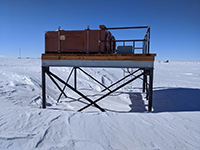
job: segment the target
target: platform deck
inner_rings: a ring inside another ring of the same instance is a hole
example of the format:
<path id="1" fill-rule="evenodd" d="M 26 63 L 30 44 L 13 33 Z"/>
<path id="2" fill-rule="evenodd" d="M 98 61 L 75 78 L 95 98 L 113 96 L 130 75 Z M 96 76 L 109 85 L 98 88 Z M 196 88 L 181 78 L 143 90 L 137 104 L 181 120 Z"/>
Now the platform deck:
<path id="1" fill-rule="evenodd" d="M 153 68 L 156 54 L 62 54 L 49 53 L 45 54 L 42 54 L 42 66 L 53 66 L 57 67 L 61 66 L 72 67 L 97 67 L 116 68 Z"/>
<path id="2" fill-rule="evenodd" d="M 124 60 L 141 61 L 154 61 L 156 54 L 61 54 L 49 53 L 45 53 L 47 54 L 42 54 L 42 60 L 66 60 L 64 59 L 71 60 Z"/>

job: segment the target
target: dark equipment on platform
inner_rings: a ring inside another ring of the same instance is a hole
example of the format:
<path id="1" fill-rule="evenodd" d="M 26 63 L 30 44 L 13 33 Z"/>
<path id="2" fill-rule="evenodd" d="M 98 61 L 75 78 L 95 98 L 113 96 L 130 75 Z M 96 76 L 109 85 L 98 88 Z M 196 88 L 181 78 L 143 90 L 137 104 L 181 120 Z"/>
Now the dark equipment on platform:
<path id="1" fill-rule="evenodd" d="M 111 32 L 107 30 L 103 30 L 103 29 L 107 29 L 106 28 L 103 24 L 98 27 L 102 30 L 90 30 L 89 27 L 87 29 L 83 30 L 72 30 L 68 31 L 62 30 L 60 28 L 56 31 L 47 31 L 45 34 L 45 53 L 53 53 L 51 52 L 58 53 L 110 53 L 114 53 L 116 45 L 115 44 L 115 38 L 111 33 Z M 99 50 L 99 39 L 107 42 L 101 43 L 101 47 Z"/>

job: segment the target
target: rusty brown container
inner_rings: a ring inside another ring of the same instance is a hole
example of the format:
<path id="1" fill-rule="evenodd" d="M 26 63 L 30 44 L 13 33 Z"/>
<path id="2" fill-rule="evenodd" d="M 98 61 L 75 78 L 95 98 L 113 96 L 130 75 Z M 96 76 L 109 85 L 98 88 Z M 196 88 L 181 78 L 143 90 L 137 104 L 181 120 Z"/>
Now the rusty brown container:
<path id="1" fill-rule="evenodd" d="M 84 30 L 66 31 L 65 30 L 51 31 L 47 31 L 45 34 L 45 53 L 50 53 L 54 52 L 61 53 L 106 53 L 112 53 L 114 50 L 116 48 L 110 45 L 114 42 L 110 42 L 101 42 L 100 51 L 99 50 L 99 30 L 93 30 L 88 29 Z M 106 41 L 112 40 L 112 36 L 113 37 L 109 31 L 105 30 L 101 30 L 101 40 L 108 40 Z M 106 27 L 102 25 L 101 25 L 100 27 Z"/>
<path id="2" fill-rule="evenodd" d="M 48 52 L 58 52 L 58 41 L 59 43 L 58 38 L 58 32 L 56 31 L 49 31 L 45 32 L 45 53 Z"/>

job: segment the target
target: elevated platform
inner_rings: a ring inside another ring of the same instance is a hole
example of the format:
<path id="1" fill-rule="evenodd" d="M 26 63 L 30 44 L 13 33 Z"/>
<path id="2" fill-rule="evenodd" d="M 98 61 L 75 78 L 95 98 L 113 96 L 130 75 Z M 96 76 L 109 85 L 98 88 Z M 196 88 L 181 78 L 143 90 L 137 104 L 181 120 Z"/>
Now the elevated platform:
<path id="1" fill-rule="evenodd" d="M 152 111 L 152 100 L 153 80 L 153 76 L 154 62 L 156 54 L 150 54 L 150 26 L 124 27 L 108 28 L 104 26 L 100 26 L 98 31 L 97 29 L 98 36 L 94 36 L 98 39 L 94 39 L 91 35 L 89 31 L 91 31 L 88 27 L 86 34 L 87 32 L 87 39 L 84 40 L 88 42 L 83 41 L 84 45 L 80 46 L 80 40 L 81 35 L 78 36 L 74 33 L 78 33 L 77 31 L 73 32 L 76 37 L 74 36 L 69 37 L 65 38 L 64 35 L 60 29 L 55 33 L 54 44 L 50 40 L 50 47 L 47 43 L 45 49 L 46 54 L 42 54 L 42 100 L 42 107 L 46 109 L 46 81 L 45 76 L 47 75 L 56 86 L 61 93 L 57 100 L 58 103 L 63 94 L 67 99 L 68 97 L 65 92 L 65 87 L 73 91 L 80 96 L 86 100 L 85 106 L 77 110 L 82 111 L 91 106 L 95 107 L 102 111 L 106 111 L 106 108 L 102 108 L 97 102 L 98 102 L 117 90 L 138 79 L 142 79 L 143 82 L 142 87 L 142 92 L 146 94 L 146 98 L 148 101 L 148 111 Z M 80 67 L 88 67 L 111 68 L 137 68 L 130 72 L 128 71 L 129 74 L 122 78 L 117 81 L 109 86 L 105 86 L 102 82 L 96 79 Z M 98 84 L 104 88 L 101 92 L 102 95 L 95 100 L 93 96 L 91 99 L 77 87 L 77 69 L 92 79 Z M 102 34 L 105 32 L 109 34 L 110 30 L 120 30 L 124 29 L 147 29 L 143 38 L 129 40 L 123 39 L 118 40 L 114 38 L 110 39 L 107 34 L 107 36 Z M 65 81 L 59 77 L 59 76 L 52 72 L 51 67 L 72 67 L 71 72 L 65 72 L 69 75 L 66 81 Z M 73 73 L 74 77 L 74 84 L 72 85 L 68 83 L 69 80 Z M 123 42 L 123 46 L 117 48 L 117 50 L 115 49 L 119 42 Z M 135 50 L 140 50 L 140 54 L 135 54 Z M 48 36 L 46 39 L 46 43 L 48 42 Z M 75 54 L 70 54 L 69 52 L 73 52 Z M 117 52 L 119 54 L 111 54 Z M 126 45 L 127 41 L 129 43 L 128 45 Z M 94 44 L 95 48 L 91 46 Z M 64 41 L 64 47 L 62 46 Z M 131 41 L 132 45 L 129 45 L 130 43 Z M 138 42 L 140 46 L 138 48 Z M 113 86 L 117 84 L 119 86 Z M 76 47 L 79 45 L 80 47 Z"/>
<path id="2" fill-rule="evenodd" d="M 156 54 L 61 54 L 49 53 L 45 53 L 47 54 L 42 54 L 42 66 L 46 67 L 48 66 L 63 67 L 61 66 L 70 67 L 94 67 L 113 68 L 153 68 L 154 66 L 154 62 Z"/>

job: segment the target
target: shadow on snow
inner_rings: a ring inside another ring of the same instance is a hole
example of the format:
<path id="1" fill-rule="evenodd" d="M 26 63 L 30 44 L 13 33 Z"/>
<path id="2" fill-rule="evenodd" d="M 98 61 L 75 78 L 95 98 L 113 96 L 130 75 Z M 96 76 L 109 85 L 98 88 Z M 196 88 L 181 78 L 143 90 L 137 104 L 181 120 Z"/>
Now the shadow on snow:
<path id="1" fill-rule="evenodd" d="M 200 111 L 200 89 L 184 88 L 170 88 L 166 89 L 154 88 L 153 95 L 153 109 L 152 113 L 165 112 L 172 112 L 191 111 Z M 129 111 L 124 111 L 114 110 L 103 108 L 107 111 L 118 112 L 118 113 L 137 112 L 143 112 L 147 111 L 146 106 L 149 104 L 145 105 L 141 93 L 127 92 L 116 92 L 118 95 L 123 94 L 129 94 L 129 99 L 130 97 L 131 102 Z M 89 103 L 85 102 L 82 97 L 81 97 L 77 99 L 69 97 L 71 100 L 67 102 L 76 102 L 74 101 L 80 102 L 86 105 Z M 97 94 L 95 95 L 86 95 L 90 97 L 98 96 L 102 96 L 102 94 Z M 103 98 L 102 101 L 103 103 Z"/>
<path id="2" fill-rule="evenodd" d="M 152 113 L 165 112 L 172 112 L 191 111 L 200 111 L 200 89 L 184 88 L 167 88 L 169 89 L 154 90 L 153 93 L 153 109 Z M 131 108 L 132 109 L 128 112 L 143 112 L 147 111 L 145 107 L 144 101 L 142 99 L 141 93 L 136 93 L 132 92 L 134 93 L 128 93 L 131 101 L 131 105 L 129 105 Z M 111 111 L 117 112 L 121 112 L 123 111 L 112 110 L 108 110 Z M 122 91 L 121 95 L 123 93 Z"/>
<path id="3" fill-rule="evenodd" d="M 169 112 L 188 111 L 200 111 L 200 89 L 184 88 L 167 88 L 169 89 L 155 90 L 154 89 L 153 96 L 153 107 L 154 111 L 152 112 Z"/>

